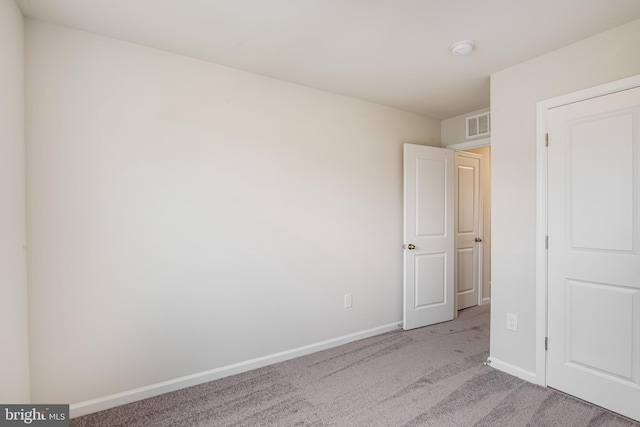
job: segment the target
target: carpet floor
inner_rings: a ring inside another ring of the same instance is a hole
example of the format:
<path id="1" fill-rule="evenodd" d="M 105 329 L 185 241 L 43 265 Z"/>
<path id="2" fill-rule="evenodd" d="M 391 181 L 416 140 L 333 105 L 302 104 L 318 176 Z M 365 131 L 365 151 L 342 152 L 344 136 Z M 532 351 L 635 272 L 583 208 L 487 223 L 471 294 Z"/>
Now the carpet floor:
<path id="1" fill-rule="evenodd" d="M 640 424 L 554 390 L 537 386 L 484 365 L 489 353 L 489 305 L 463 310 L 457 320 L 410 331 L 392 332 L 244 373 L 89 415 L 72 419 L 71 426 L 173 426 L 404 426 L 589 426 L 640 426 Z"/>

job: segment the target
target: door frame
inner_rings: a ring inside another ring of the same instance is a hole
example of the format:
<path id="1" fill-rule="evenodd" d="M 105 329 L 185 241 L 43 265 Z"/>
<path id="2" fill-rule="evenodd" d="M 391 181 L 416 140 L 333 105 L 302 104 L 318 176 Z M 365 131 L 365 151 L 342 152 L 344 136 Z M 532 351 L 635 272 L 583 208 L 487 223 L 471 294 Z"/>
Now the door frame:
<path id="1" fill-rule="evenodd" d="M 538 102 L 536 106 L 536 170 L 537 174 L 536 207 L 536 272 L 535 276 L 536 292 L 536 317 L 535 321 L 536 333 L 535 353 L 536 357 L 536 383 L 542 386 L 547 387 L 547 357 L 545 346 L 548 325 L 547 312 L 547 289 L 548 283 L 546 238 L 548 229 L 547 206 L 547 152 L 546 148 L 547 118 L 548 111 L 554 108 L 634 88 L 640 87 L 640 74 L 634 76 Z"/>
<path id="2" fill-rule="evenodd" d="M 484 138 L 468 141 L 452 144 L 442 148 L 452 149 L 456 151 L 464 151 L 469 149 L 478 148 L 491 145 L 491 141 L 490 137 L 486 137 L 488 138 Z"/>

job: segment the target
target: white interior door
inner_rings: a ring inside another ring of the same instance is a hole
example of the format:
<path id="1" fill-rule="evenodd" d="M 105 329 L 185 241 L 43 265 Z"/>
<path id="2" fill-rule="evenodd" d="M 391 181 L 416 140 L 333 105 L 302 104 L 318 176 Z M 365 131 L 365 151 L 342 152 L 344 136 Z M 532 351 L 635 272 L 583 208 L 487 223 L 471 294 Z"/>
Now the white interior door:
<path id="1" fill-rule="evenodd" d="M 547 384 L 553 387 L 640 421 L 640 227 L 639 210 L 640 188 L 640 88 L 635 88 L 551 109 L 547 114 L 548 138 L 548 320 Z"/>
<path id="2" fill-rule="evenodd" d="M 480 227 L 481 222 L 480 197 L 480 164 L 481 156 L 471 153 L 457 152 L 455 156 L 456 170 L 455 178 L 456 182 L 457 202 L 455 231 L 456 235 L 455 242 L 455 262 L 456 274 L 455 278 L 457 297 L 457 309 L 461 310 L 479 304 L 479 291 L 481 274 L 480 267 L 482 237 Z"/>
<path id="3" fill-rule="evenodd" d="M 446 149 L 410 144 L 404 144 L 404 305 L 403 326 L 406 330 L 454 319 L 454 151 Z"/>

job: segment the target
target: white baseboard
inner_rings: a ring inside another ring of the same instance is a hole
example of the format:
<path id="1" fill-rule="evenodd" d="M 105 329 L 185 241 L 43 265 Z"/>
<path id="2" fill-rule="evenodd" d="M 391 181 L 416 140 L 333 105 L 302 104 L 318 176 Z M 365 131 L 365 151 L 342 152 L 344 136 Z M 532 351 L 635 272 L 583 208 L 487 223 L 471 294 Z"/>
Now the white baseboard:
<path id="1" fill-rule="evenodd" d="M 527 381 L 536 384 L 538 383 L 536 374 L 534 372 L 528 371 L 505 362 L 499 360 L 493 357 L 489 357 L 488 360 L 490 366 L 494 368 Z"/>
<path id="2" fill-rule="evenodd" d="M 401 320 L 393 323 L 331 339 L 285 351 L 206 371 L 173 379 L 123 392 L 77 403 L 70 404 L 70 419 L 81 416 L 156 396 L 244 372 L 338 346 L 362 339 L 397 330 L 401 328 Z"/>

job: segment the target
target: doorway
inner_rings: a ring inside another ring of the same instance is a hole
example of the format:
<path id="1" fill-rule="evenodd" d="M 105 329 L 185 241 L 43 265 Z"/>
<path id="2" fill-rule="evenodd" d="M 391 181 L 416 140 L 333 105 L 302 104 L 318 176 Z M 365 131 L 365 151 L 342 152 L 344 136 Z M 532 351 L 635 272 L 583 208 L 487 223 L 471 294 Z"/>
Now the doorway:
<path id="1" fill-rule="evenodd" d="M 485 146 L 456 151 L 456 217 L 455 221 L 456 285 L 456 291 L 457 311 L 489 302 L 491 293 L 491 152 L 489 144 Z"/>

